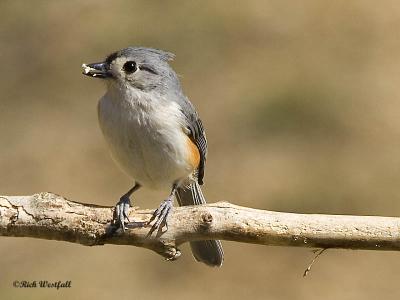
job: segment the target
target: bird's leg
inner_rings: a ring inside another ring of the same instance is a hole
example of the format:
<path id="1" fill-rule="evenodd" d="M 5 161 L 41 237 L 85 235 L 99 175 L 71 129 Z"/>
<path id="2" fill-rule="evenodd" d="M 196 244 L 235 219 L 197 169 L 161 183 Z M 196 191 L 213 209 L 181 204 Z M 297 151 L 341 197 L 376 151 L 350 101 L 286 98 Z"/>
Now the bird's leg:
<path id="1" fill-rule="evenodd" d="M 177 184 L 174 184 L 172 188 L 171 192 L 167 199 L 165 199 L 155 211 L 150 219 L 147 224 L 149 224 L 153 221 L 156 220 L 154 224 L 152 226 L 150 230 L 149 235 L 150 235 L 157 229 L 159 229 L 162 224 L 165 224 L 167 230 L 168 230 L 168 226 L 167 221 L 168 216 L 173 207 L 173 200 L 176 192 L 177 186 Z"/>
<path id="2" fill-rule="evenodd" d="M 121 197 L 119 201 L 116 205 L 115 207 L 113 219 L 113 223 L 118 227 L 116 228 L 122 228 L 123 231 L 125 231 L 125 219 L 127 219 L 129 223 L 130 221 L 128 217 L 129 211 L 129 209 L 131 206 L 130 196 L 137 190 L 142 186 L 136 182 L 135 184 L 127 193 L 122 196 Z"/>

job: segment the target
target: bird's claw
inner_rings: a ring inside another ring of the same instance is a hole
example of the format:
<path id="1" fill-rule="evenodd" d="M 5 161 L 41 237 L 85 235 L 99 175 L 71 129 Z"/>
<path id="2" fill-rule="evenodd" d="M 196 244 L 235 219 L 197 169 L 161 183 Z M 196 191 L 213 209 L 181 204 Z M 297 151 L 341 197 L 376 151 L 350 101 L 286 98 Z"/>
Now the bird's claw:
<path id="1" fill-rule="evenodd" d="M 122 231 L 125 231 L 125 221 L 126 219 L 129 223 L 130 221 L 128 216 L 129 214 L 129 208 L 131 207 L 131 203 L 129 197 L 124 195 L 120 199 L 118 203 L 116 204 L 114 212 L 113 221 L 117 228 L 122 228 Z"/>
<path id="2" fill-rule="evenodd" d="M 168 198 L 162 202 L 160 206 L 156 209 L 151 218 L 147 223 L 147 225 L 150 225 L 155 219 L 155 221 L 150 230 L 148 235 L 151 235 L 155 230 L 164 227 L 160 225 L 164 225 L 166 226 L 166 230 L 168 230 L 168 226 L 167 219 L 173 207 L 172 201 L 173 200 Z"/>

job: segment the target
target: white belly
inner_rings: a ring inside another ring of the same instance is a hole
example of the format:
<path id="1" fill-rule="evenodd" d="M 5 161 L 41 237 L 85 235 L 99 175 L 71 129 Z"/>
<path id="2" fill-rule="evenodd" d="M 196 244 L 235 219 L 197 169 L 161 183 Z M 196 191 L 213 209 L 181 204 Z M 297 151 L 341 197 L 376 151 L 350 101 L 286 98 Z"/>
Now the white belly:
<path id="1" fill-rule="evenodd" d="M 187 178 L 193 171 L 188 159 L 187 137 L 183 131 L 182 116 L 177 104 L 172 102 L 160 103 L 154 103 L 150 100 L 132 101 L 117 101 L 107 94 L 100 100 L 98 107 L 99 123 L 105 138 L 111 150 L 112 156 L 119 166 L 131 177 L 140 184 L 154 188 L 161 188 L 170 187 L 174 182 Z"/>

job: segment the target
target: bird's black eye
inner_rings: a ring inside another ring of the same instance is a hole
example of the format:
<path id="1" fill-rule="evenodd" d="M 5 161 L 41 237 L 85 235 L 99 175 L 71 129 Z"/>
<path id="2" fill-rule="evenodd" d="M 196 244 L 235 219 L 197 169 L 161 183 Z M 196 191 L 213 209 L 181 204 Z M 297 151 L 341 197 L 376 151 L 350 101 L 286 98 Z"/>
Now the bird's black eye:
<path id="1" fill-rule="evenodd" d="M 123 66 L 123 70 L 127 73 L 134 73 L 137 69 L 137 65 L 135 61 L 127 61 Z"/>

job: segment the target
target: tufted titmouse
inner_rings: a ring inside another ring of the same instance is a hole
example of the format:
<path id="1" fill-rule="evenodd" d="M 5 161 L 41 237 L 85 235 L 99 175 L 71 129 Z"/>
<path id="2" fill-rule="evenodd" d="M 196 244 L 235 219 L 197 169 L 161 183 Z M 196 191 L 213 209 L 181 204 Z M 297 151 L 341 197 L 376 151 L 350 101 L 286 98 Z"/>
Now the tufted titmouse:
<path id="1" fill-rule="evenodd" d="M 162 227 L 166 222 L 169 213 L 173 206 L 173 198 L 176 197 L 180 205 L 198 205 L 206 203 L 200 187 L 203 181 L 207 150 L 207 143 L 204 128 L 195 108 L 183 93 L 177 76 L 168 63 L 175 55 L 160 50 L 140 47 L 130 47 L 111 54 L 102 63 L 83 64 L 83 74 L 93 77 L 105 79 L 107 91 L 98 104 L 98 115 L 100 126 L 115 161 L 135 181 L 135 185 L 119 199 L 115 211 L 116 224 L 124 229 L 130 202 L 131 194 L 143 185 L 152 188 L 171 187 L 171 193 L 154 213 L 150 221 L 154 222 L 152 230 Z M 190 242 L 195 259 L 211 266 L 221 266 L 223 261 L 223 251 L 220 241 L 208 240 Z"/>

